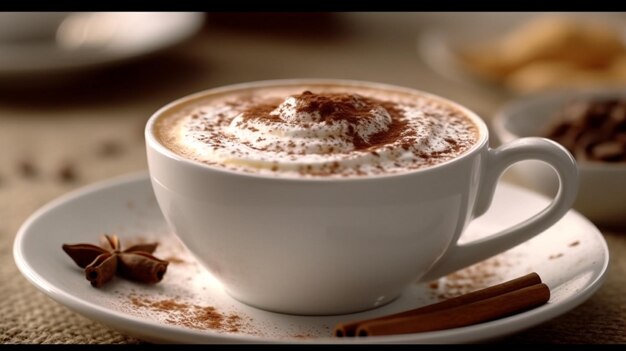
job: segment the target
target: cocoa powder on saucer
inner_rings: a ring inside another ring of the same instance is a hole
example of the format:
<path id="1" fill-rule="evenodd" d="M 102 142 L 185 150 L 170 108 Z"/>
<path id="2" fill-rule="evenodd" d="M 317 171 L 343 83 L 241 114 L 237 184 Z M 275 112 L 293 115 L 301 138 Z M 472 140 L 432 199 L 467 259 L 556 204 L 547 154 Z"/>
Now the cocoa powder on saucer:
<path id="1" fill-rule="evenodd" d="M 134 294 L 128 296 L 131 306 L 139 311 L 144 310 L 149 310 L 155 312 L 166 313 L 167 317 L 163 320 L 168 324 L 203 330 L 207 329 L 235 333 L 240 331 L 245 325 L 247 334 L 255 334 L 249 330 L 251 318 L 234 313 L 224 313 L 219 311 L 213 306 L 206 306 L 188 303 L 179 301 L 175 298 L 155 299 L 140 295 Z"/>
<path id="2" fill-rule="evenodd" d="M 486 288 L 497 283 L 501 280 L 497 270 L 503 267 L 511 264 L 500 256 L 496 256 L 468 267 L 462 270 L 453 273 L 434 281 L 430 282 L 428 286 L 431 290 L 431 294 L 440 300 L 447 299 L 469 293 L 477 290 Z"/>

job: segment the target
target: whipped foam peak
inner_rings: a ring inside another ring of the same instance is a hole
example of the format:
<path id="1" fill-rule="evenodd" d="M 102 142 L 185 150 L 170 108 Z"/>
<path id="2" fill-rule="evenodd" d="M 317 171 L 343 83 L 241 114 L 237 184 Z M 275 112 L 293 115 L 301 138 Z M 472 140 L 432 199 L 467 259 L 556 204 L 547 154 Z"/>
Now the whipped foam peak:
<path id="1" fill-rule="evenodd" d="M 414 169 L 442 162 L 458 155 L 472 146 L 477 138 L 476 127 L 467 117 L 452 108 L 425 98 L 417 97 L 408 101 L 389 101 L 356 93 L 304 91 L 281 99 L 257 97 L 202 105 L 185 112 L 172 130 L 176 133 L 171 139 L 177 143 L 177 150 L 186 156 L 198 161 L 239 171 L 286 176 L 346 176 L 391 173 Z"/>
<path id="2" fill-rule="evenodd" d="M 299 95 L 290 97 L 269 114 L 279 117 L 287 123 L 298 125 L 305 125 L 310 123 L 327 125 L 336 124 L 341 124 L 344 136 L 353 139 L 357 138 L 357 144 L 368 144 L 371 135 L 388 130 L 392 120 L 387 110 L 371 100 L 356 94 L 313 94 L 308 90 Z"/>
<path id="3" fill-rule="evenodd" d="M 339 152 L 347 152 L 372 145 L 372 136 L 389 131 L 392 121 L 389 111 L 371 100 L 358 95 L 338 94 L 316 94 L 306 91 L 299 95 L 290 96 L 275 108 L 265 105 L 255 106 L 244 111 L 233 119 L 227 130 L 235 137 L 251 148 L 277 152 L 287 152 L 301 155 L 308 154 L 325 154 Z"/>

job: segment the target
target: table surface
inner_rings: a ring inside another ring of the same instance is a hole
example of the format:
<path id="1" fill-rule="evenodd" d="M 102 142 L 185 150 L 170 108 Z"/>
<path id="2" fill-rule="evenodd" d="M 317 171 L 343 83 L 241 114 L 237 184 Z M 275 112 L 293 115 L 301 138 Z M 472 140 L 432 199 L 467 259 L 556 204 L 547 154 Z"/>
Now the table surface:
<path id="1" fill-rule="evenodd" d="M 207 23 L 199 34 L 173 49 L 139 61 L 69 76 L 64 80 L 32 87 L 0 83 L 0 282 L 0 343 L 134 343 L 141 342 L 74 313 L 50 299 L 27 282 L 18 271 L 13 261 L 12 244 L 18 228 L 33 211 L 61 194 L 96 181 L 147 168 L 143 141 L 143 126 L 148 117 L 161 106 L 174 99 L 196 91 L 232 83 L 268 79 L 308 77 L 368 80 L 418 88 L 458 101 L 487 119 L 511 97 L 443 79 L 423 64 L 416 50 L 416 35 L 438 16 L 433 14 L 358 13 L 344 14 L 295 16 L 223 14 L 207 16 Z M 496 341 L 506 343 L 626 343 L 626 232 L 603 230 L 612 257 L 607 280 L 599 291 L 586 302 L 566 314 L 527 331 Z"/>

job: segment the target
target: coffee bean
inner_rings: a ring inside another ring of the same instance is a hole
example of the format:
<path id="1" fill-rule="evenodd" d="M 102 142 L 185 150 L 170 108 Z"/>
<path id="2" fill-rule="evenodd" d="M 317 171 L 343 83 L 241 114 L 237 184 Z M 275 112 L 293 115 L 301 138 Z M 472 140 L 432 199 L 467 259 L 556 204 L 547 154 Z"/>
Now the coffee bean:
<path id="1" fill-rule="evenodd" d="M 68 163 L 61 166 L 58 171 L 57 176 L 58 174 L 58 178 L 61 182 L 68 183 L 76 181 L 77 177 L 75 170 L 73 165 Z"/>
<path id="2" fill-rule="evenodd" d="M 578 161 L 587 160 L 591 161 L 620 162 L 626 160 L 626 100 L 610 99 L 606 100 L 576 101 L 565 106 L 554 116 L 554 122 L 548 131 L 543 135 L 560 143 L 570 151 Z"/>
<path id="3" fill-rule="evenodd" d="M 24 178 L 33 178 L 37 177 L 39 173 L 37 169 L 34 165 L 30 160 L 25 159 L 20 161 L 19 161 L 17 166 L 18 170 L 18 173 Z"/>
<path id="4" fill-rule="evenodd" d="M 111 140 L 107 140 L 99 144 L 97 151 L 97 155 L 101 157 L 114 157 L 120 155 L 124 150 L 122 144 L 117 141 Z"/>

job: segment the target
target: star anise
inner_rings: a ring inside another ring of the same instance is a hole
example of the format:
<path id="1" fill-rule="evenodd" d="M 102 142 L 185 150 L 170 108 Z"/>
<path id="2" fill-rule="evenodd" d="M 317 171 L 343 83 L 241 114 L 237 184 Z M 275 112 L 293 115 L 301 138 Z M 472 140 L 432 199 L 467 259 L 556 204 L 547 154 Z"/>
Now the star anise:
<path id="1" fill-rule="evenodd" d="M 61 247 L 74 261 L 79 266 L 85 269 L 86 279 L 90 281 L 92 286 L 100 287 L 112 279 L 116 274 L 130 280 L 151 284 L 161 281 L 166 271 L 169 262 L 157 258 L 152 255 L 158 244 L 156 243 L 140 244 L 132 246 L 122 251 L 119 239 L 116 235 L 104 235 L 105 248 L 90 244 L 65 244 Z"/>

